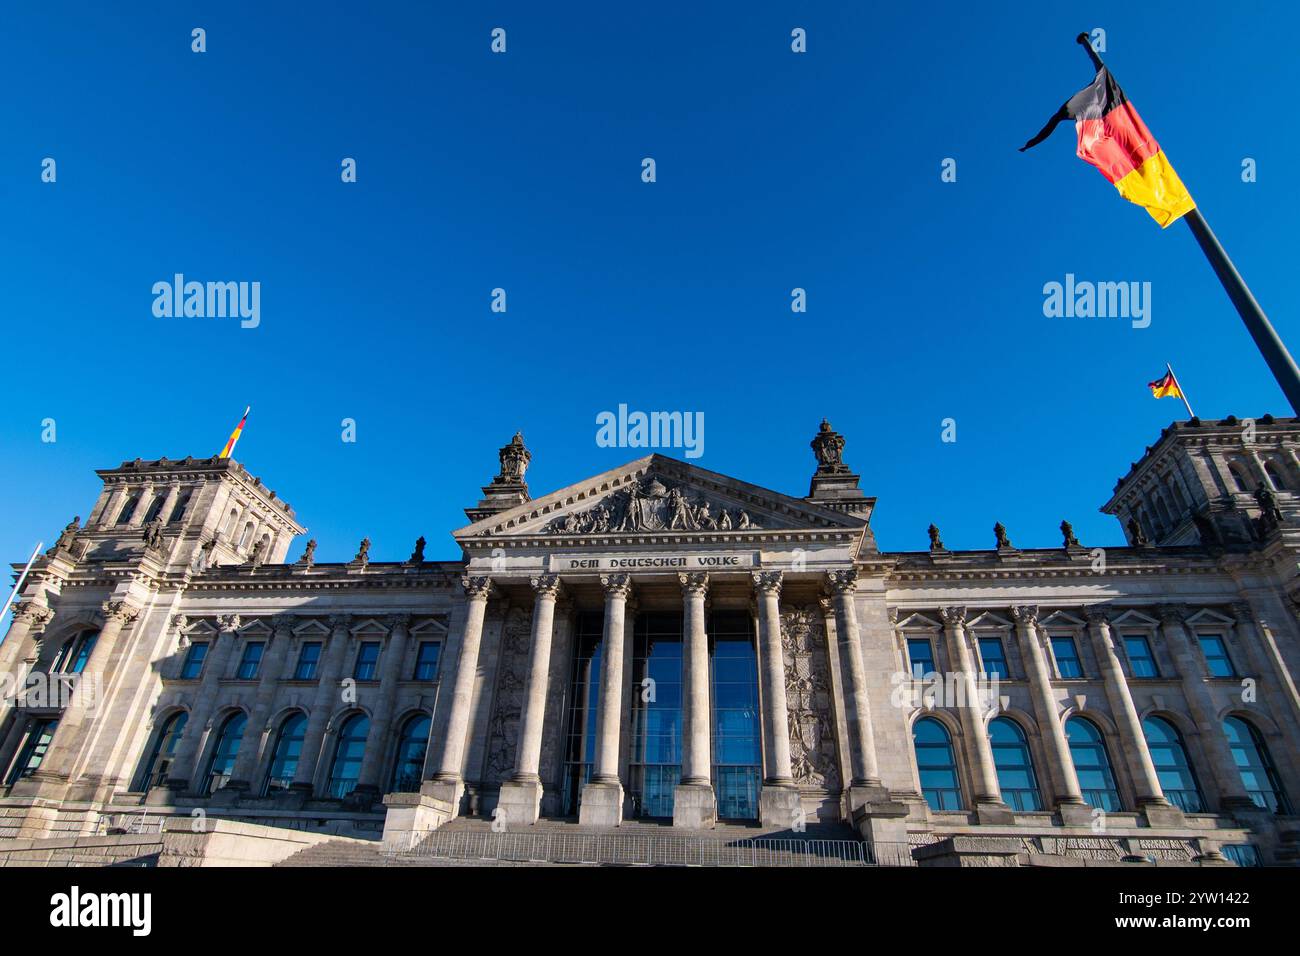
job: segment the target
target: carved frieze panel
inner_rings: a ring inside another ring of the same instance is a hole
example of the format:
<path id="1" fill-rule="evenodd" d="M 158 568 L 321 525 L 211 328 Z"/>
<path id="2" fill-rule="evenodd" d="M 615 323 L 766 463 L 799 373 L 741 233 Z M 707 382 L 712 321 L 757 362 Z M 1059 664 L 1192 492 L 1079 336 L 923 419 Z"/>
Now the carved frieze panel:
<path id="1" fill-rule="evenodd" d="M 489 725 L 489 734 L 484 779 L 484 783 L 501 783 L 513 773 L 517 750 L 518 735 L 530 657 L 531 623 L 531 612 L 515 606 L 508 612 L 503 629 L 495 699 Z"/>
<path id="2" fill-rule="evenodd" d="M 760 529 L 760 523 L 746 509 L 728 506 L 688 488 L 667 484 L 652 476 L 608 495 L 598 504 L 585 510 L 558 516 L 547 525 L 546 531 L 553 534 L 591 534 L 625 532 L 685 531 L 718 531 Z"/>
<path id="3" fill-rule="evenodd" d="M 781 632 L 785 671 L 792 771 L 795 780 L 799 785 L 837 791 L 841 786 L 833 719 L 833 705 L 826 638 L 821 613 L 810 608 L 794 608 L 781 614 Z"/>

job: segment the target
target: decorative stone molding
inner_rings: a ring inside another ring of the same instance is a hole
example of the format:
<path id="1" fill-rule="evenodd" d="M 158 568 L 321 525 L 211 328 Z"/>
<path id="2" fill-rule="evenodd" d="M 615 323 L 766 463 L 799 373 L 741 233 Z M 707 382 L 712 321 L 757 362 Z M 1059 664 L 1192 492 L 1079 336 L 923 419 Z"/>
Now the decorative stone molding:
<path id="1" fill-rule="evenodd" d="M 488 742 L 485 766 L 485 783 L 500 783 L 513 775 L 518 747 L 519 731 L 530 659 L 532 614 L 530 610 L 514 607 L 508 612 L 502 632 L 499 671 L 494 705 L 488 728 Z"/>
<path id="2" fill-rule="evenodd" d="M 837 791 L 841 785 L 832 715 L 833 702 L 826 639 L 822 617 L 815 609 L 804 607 L 789 610 L 781 615 L 781 640 L 784 662 L 792 776 L 798 785 Z"/>
<path id="3" fill-rule="evenodd" d="M 490 596 L 492 589 L 492 579 L 485 576 L 472 576 L 466 575 L 461 578 L 462 586 L 467 596 L 472 600 L 485 600 Z"/>
<path id="4" fill-rule="evenodd" d="M 277 636 L 282 634 L 291 635 L 293 627 L 297 624 L 298 619 L 295 615 L 287 614 L 277 614 L 269 618 L 267 622 Z"/>
<path id="5" fill-rule="evenodd" d="M 783 571 L 756 571 L 751 573 L 756 592 L 763 594 L 772 594 L 779 596 L 781 592 L 783 581 Z"/>
<path id="6" fill-rule="evenodd" d="M 532 588 L 538 595 L 549 595 L 556 598 L 561 590 L 561 581 L 558 574 L 540 574 L 531 576 L 530 583 Z"/>
<path id="7" fill-rule="evenodd" d="M 729 508 L 696 492 L 691 498 L 677 485 L 667 486 L 656 477 L 648 476 L 641 482 L 635 482 L 607 496 L 592 508 L 557 516 L 544 529 L 551 534 L 569 535 L 667 531 L 722 531 L 759 529 L 760 525 L 748 511 L 742 508 Z"/>
<path id="8" fill-rule="evenodd" d="M 1038 605 L 1014 605 L 1010 609 L 1013 620 L 1017 623 L 1033 626 L 1037 624 L 1039 613 Z"/>
<path id="9" fill-rule="evenodd" d="M 1095 605 L 1087 605 L 1082 608 L 1082 615 L 1089 624 L 1094 625 L 1109 625 L 1111 613 L 1113 612 L 1113 608 L 1106 604 L 1097 604 Z"/>
<path id="10" fill-rule="evenodd" d="M 709 582 L 709 572 L 678 572 L 678 578 L 684 595 L 707 594 Z"/>
<path id="11" fill-rule="evenodd" d="M 325 620 L 331 631 L 340 628 L 346 628 L 351 624 L 352 616 L 348 614 L 332 614 Z"/>
<path id="12" fill-rule="evenodd" d="M 232 614 L 230 615 L 218 615 L 216 619 L 217 629 L 223 632 L 234 632 L 238 631 L 241 625 L 241 619 L 239 614 Z"/>
<path id="13" fill-rule="evenodd" d="M 408 613 L 396 613 L 385 616 L 382 620 L 384 624 L 389 628 L 390 632 L 399 628 L 408 628 L 412 619 L 412 615 Z"/>
<path id="14" fill-rule="evenodd" d="M 945 626 L 956 627 L 964 627 L 967 615 L 967 608 L 964 606 L 947 606 L 939 608 L 939 614 Z"/>
<path id="15" fill-rule="evenodd" d="M 1168 604 L 1162 604 L 1157 609 L 1157 614 L 1162 624 L 1171 625 L 1181 625 L 1185 623 L 1187 616 L 1187 609 L 1184 605 Z"/>
<path id="16" fill-rule="evenodd" d="M 122 625 L 128 624 L 136 619 L 140 613 L 140 608 L 126 601 L 119 601 L 108 600 L 101 605 L 101 610 L 107 622 L 115 622 Z"/>
<path id="17" fill-rule="evenodd" d="M 16 604 L 13 612 L 12 623 L 20 623 L 28 625 L 33 630 L 45 627 L 54 616 L 54 612 L 48 607 L 29 600 Z"/>
<path id="18" fill-rule="evenodd" d="M 600 574 L 601 586 L 607 595 L 614 595 L 621 594 L 626 598 L 630 596 L 632 588 L 632 579 L 630 574 L 626 573 Z"/>
<path id="19" fill-rule="evenodd" d="M 832 592 L 837 595 L 844 594 L 851 594 L 856 591 L 858 573 L 856 568 L 831 570 L 827 572 L 827 585 Z"/>

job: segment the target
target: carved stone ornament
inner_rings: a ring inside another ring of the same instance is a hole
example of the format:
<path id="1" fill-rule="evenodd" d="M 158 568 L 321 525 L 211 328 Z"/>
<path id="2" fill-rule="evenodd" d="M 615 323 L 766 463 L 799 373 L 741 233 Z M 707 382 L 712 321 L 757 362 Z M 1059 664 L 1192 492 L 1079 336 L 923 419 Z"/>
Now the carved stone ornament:
<path id="1" fill-rule="evenodd" d="M 461 580 L 462 585 L 468 597 L 486 600 L 491 591 L 491 579 L 485 576 L 474 576 L 464 575 Z"/>
<path id="2" fill-rule="evenodd" d="M 827 587 L 835 594 L 851 594 L 856 590 L 857 572 L 856 567 L 846 569 L 832 570 L 827 572 Z"/>
<path id="3" fill-rule="evenodd" d="M 679 572 L 678 576 L 684 595 L 706 594 L 709 582 L 709 574 L 705 572 Z"/>
<path id="4" fill-rule="evenodd" d="M 841 787 L 832 715 L 832 694 L 826 640 L 822 615 L 812 608 L 797 608 L 785 612 L 780 617 L 782 650 L 784 661 L 792 775 L 798 785 L 835 791 Z"/>
<path id="5" fill-rule="evenodd" d="M 961 627 L 965 624 L 967 613 L 966 607 L 962 606 L 947 606 L 939 608 L 939 613 L 942 620 L 946 626 L 957 627 Z"/>
<path id="6" fill-rule="evenodd" d="M 55 613 L 45 605 L 38 604 L 32 601 L 23 601 L 15 606 L 13 613 L 13 623 L 27 624 L 31 629 L 41 628 L 47 625 Z"/>
<path id="7" fill-rule="evenodd" d="M 1037 606 L 1029 605 L 1017 605 L 1010 608 L 1013 619 L 1018 623 L 1032 625 L 1037 623 L 1039 612 Z"/>
<path id="8" fill-rule="evenodd" d="M 142 536 L 146 550 L 154 552 L 161 552 L 165 544 L 165 539 L 162 531 L 163 523 L 160 517 L 156 516 L 143 527 Z"/>
<path id="9" fill-rule="evenodd" d="M 927 529 L 929 538 L 931 551 L 942 551 L 946 549 L 940 535 L 940 531 L 936 525 L 932 523 Z"/>
<path id="10" fill-rule="evenodd" d="M 558 516 L 545 527 L 550 534 L 594 534 L 624 532 L 684 531 L 718 531 L 760 529 L 760 525 L 748 511 L 738 508 L 728 508 L 698 495 L 690 495 L 679 487 L 666 485 L 656 477 L 649 476 L 641 482 L 634 483 L 606 497 L 598 504 L 584 511 Z"/>
<path id="11" fill-rule="evenodd" d="M 557 597 L 560 590 L 561 584 L 559 575 L 555 574 L 541 574 L 530 577 L 530 584 L 536 593 L 553 597 Z"/>
<path id="12" fill-rule="evenodd" d="M 607 595 L 622 595 L 625 599 L 631 594 L 631 575 L 627 573 L 613 573 L 611 574 L 601 574 L 600 579 L 602 587 Z"/>
<path id="13" fill-rule="evenodd" d="M 1132 545 L 1137 546 L 1144 546 L 1150 543 L 1144 531 L 1136 519 L 1131 517 L 1126 525 Z"/>
<path id="14" fill-rule="evenodd" d="M 406 564 L 417 566 L 423 564 L 425 559 L 424 554 L 426 544 L 426 540 L 422 535 L 416 539 L 414 550 Z"/>
<path id="15" fill-rule="evenodd" d="M 997 549 L 1002 550 L 1014 549 L 1009 539 L 1005 526 L 998 522 L 994 526 L 995 541 Z"/>
<path id="16" fill-rule="evenodd" d="M 229 615 L 218 615 L 216 621 L 218 629 L 225 632 L 235 632 L 241 627 L 241 617 L 237 614 Z"/>
<path id="17" fill-rule="evenodd" d="M 521 433 L 517 432 L 512 439 L 510 443 L 499 450 L 500 472 L 493 480 L 493 484 L 508 484 L 523 483 L 526 471 L 532 456 L 525 446 Z"/>
<path id="18" fill-rule="evenodd" d="M 306 544 L 304 552 L 297 562 L 299 566 L 310 568 L 314 565 L 314 554 L 317 547 L 317 543 L 316 539 L 310 539 Z"/>
<path id="19" fill-rule="evenodd" d="M 531 635 L 531 613 L 521 608 L 512 608 L 507 615 L 501 640 L 500 669 L 492 715 L 489 722 L 485 782 L 494 783 L 504 781 L 512 774 L 517 753 L 519 727 L 530 659 Z"/>
<path id="20" fill-rule="evenodd" d="M 1062 520 L 1060 527 L 1063 537 L 1063 546 L 1067 549 L 1076 549 L 1081 547 L 1079 540 L 1075 535 L 1071 523 L 1066 520 Z"/>
<path id="21" fill-rule="evenodd" d="M 80 522 L 80 516 L 74 516 L 73 520 L 64 528 L 52 548 L 46 552 L 46 556 L 53 556 L 59 552 L 70 552 L 73 543 L 79 530 Z"/>
<path id="22" fill-rule="evenodd" d="M 842 455 L 845 444 L 843 436 L 833 430 L 829 422 L 823 419 L 816 435 L 810 444 L 818 463 L 817 474 L 845 474 L 849 472 L 848 466 L 843 462 Z"/>
<path id="23" fill-rule="evenodd" d="M 114 622 L 124 625 L 136 619 L 141 609 L 125 601 L 111 601 L 104 601 L 100 608 L 107 622 Z"/>
<path id="24" fill-rule="evenodd" d="M 782 587 L 783 573 L 779 571 L 758 571 L 750 573 L 757 593 L 762 594 L 774 594 L 779 596 Z"/>

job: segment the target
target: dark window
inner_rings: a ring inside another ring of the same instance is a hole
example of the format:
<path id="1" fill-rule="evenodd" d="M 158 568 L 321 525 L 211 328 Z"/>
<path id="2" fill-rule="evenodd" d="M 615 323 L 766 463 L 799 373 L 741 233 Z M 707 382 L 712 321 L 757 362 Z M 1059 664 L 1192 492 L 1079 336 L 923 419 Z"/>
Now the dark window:
<path id="1" fill-rule="evenodd" d="M 1074 716 L 1065 723 L 1069 747 L 1075 768 L 1077 780 L 1084 799 L 1093 807 L 1110 812 L 1120 811 L 1121 805 L 1109 759 L 1100 730 L 1088 720 Z"/>
<path id="2" fill-rule="evenodd" d="M 183 493 L 177 500 L 168 519 L 168 524 L 172 524 L 179 523 L 183 518 L 191 496 L 190 493 Z"/>
<path id="3" fill-rule="evenodd" d="M 1004 800 L 1012 809 L 1019 811 L 1036 811 L 1042 809 L 1042 803 L 1030 752 L 1023 732 L 1013 720 L 1005 717 L 997 717 L 989 723 L 989 736 L 1000 789 Z"/>
<path id="4" fill-rule="evenodd" d="M 264 794 L 280 791 L 288 790 L 293 783 L 301 756 L 307 725 L 307 718 L 302 712 L 296 712 L 285 719 L 281 725 L 263 789 Z"/>
<path id="5" fill-rule="evenodd" d="M 183 734 L 188 718 L 188 712 L 180 711 L 169 717 L 159 732 L 141 775 L 141 789 L 146 790 L 162 786 L 166 780 L 174 759 L 175 752 Z"/>
<path id="6" fill-rule="evenodd" d="M 200 676 L 210 645 L 206 642 L 194 642 L 190 646 L 185 657 L 179 678 L 187 680 L 196 679 Z"/>
<path id="7" fill-rule="evenodd" d="M 1008 679 L 1010 675 L 1001 638 L 996 637 L 983 637 L 978 639 L 978 643 L 984 674 L 1001 679 Z"/>
<path id="8" fill-rule="evenodd" d="M 565 759 L 562 784 L 561 813 L 566 816 L 578 815 L 581 790 L 590 779 L 594 766 L 598 741 L 598 718 L 603 655 L 603 615 L 599 612 L 585 612 L 578 615 L 576 623 L 571 688 L 566 724 Z"/>
<path id="9" fill-rule="evenodd" d="M 962 809 L 962 797 L 958 773 L 948 732 L 941 722 L 933 718 L 923 718 L 916 721 L 913 728 L 913 739 L 922 792 L 931 809 L 938 811 L 953 811 Z"/>
<path id="10" fill-rule="evenodd" d="M 1229 742 L 1233 757 L 1241 776 L 1243 785 L 1253 802 L 1258 806 L 1276 813 L 1291 813 L 1290 805 L 1263 738 L 1255 726 L 1239 718 L 1231 716 L 1223 720 L 1223 728 Z"/>
<path id="11" fill-rule="evenodd" d="M 420 788 L 425 757 L 427 752 L 430 726 L 430 716 L 421 714 L 412 717 L 404 723 L 399 736 L 392 779 L 390 786 L 390 792 L 418 792 Z"/>
<path id="12" fill-rule="evenodd" d="M 1125 634 L 1122 638 L 1129 663 L 1131 677 L 1136 678 L 1156 678 L 1160 676 L 1148 639 L 1143 634 Z"/>
<path id="13" fill-rule="evenodd" d="M 1070 637 L 1051 637 L 1051 643 L 1054 656 L 1056 660 L 1058 676 L 1064 679 L 1075 679 L 1084 677 L 1082 666 L 1074 639 Z"/>
<path id="14" fill-rule="evenodd" d="M 92 631 L 86 631 L 66 641 L 60 650 L 51 668 L 51 673 L 67 673 L 80 674 L 84 669 L 92 653 L 98 638 L 98 632 Z"/>
<path id="15" fill-rule="evenodd" d="M 265 647 L 265 642 L 247 642 L 244 647 L 237 673 L 237 679 L 244 680 L 252 680 L 257 677 Z"/>
<path id="16" fill-rule="evenodd" d="M 375 679 L 380 650 L 380 643 L 368 641 L 360 644 L 356 660 L 353 677 L 359 681 L 367 681 Z"/>
<path id="17" fill-rule="evenodd" d="M 1250 844 L 1224 844 L 1221 848 L 1222 855 L 1233 863 L 1240 867 L 1257 867 L 1261 865 L 1256 848 Z"/>
<path id="18" fill-rule="evenodd" d="M 229 781 L 242 740 L 248 717 L 242 712 L 236 712 L 228 717 L 223 724 L 209 758 L 207 771 L 204 776 L 205 782 L 204 794 L 211 794 L 218 790 Z"/>
<path id="19" fill-rule="evenodd" d="M 440 642 L 425 641 L 420 643 L 418 647 L 414 678 L 418 681 L 431 681 L 437 679 L 441 646 Z"/>
<path id="20" fill-rule="evenodd" d="M 23 744 L 6 780 L 6 785 L 11 785 L 19 779 L 31 776 L 39 769 L 47 753 L 58 723 L 56 718 L 36 720 L 29 729 Z"/>
<path id="21" fill-rule="evenodd" d="M 346 719 L 339 731 L 336 744 L 329 785 L 329 796 L 339 799 L 347 797 L 355 788 L 358 782 L 369 729 L 369 719 L 363 714 L 355 714 Z"/>
<path id="22" fill-rule="evenodd" d="M 907 648 L 911 674 L 914 679 L 924 679 L 926 674 L 936 672 L 932 643 L 928 638 L 912 638 L 907 640 Z"/>
<path id="23" fill-rule="evenodd" d="M 137 505 L 138 505 L 139 497 L 134 495 L 128 498 L 118 515 L 115 524 L 120 525 L 127 524 Z"/>
<path id="24" fill-rule="evenodd" d="M 311 680 L 316 678 L 322 647 L 321 642 L 307 642 L 302 645 L 294 674 L 294 680 Z"/>
<path id="25" fill-rule="evenodd" d="M 713 718 L 712 766 L 719 818 L 727 819 L 753 819 L 759 816 L 759 789 L 761 781 L 760 731 L 758 713 L 758 671 L 752 619 L 747 612 L 718 611 L 710 616 L 708 632 L 710 637 Z"/>
<path id="26" fill-rule="evenodd" d="M 1209 673 L 1211 677 L 1231 678 L 1236 676 L 1231 659 L 1228 655 L 1224 640 L 1220 635 L 1200 634 L 1198 639 L 1207 663 Z"/>
<path id="27" fill-rule="evenodd" d="M 681 612 L 651 612 L 636 615 L 633 653 L 631 754 L 629 769 L 629 788 L 635 816 L 671 817 L 673 813 L 674 790 L 680 781 L 682 752 L 682 666 L 683 662 L 682 617 Z"/>
<path id="28" fill-rule="evenodd" d="M 1170 722 L 1161 717 L 1151 716 L 1142 721 L 1143 731 L 1162 790 L 1166 799 L 1185 812 L 1203 812 L 1204 806 L 1199 787 L 1186 753 L 1181 736 Z"/>
<path id="29" fill-rule="evenodd" d="M 143 518 L 144 523 L 147 524 L 156 518 L 159 514 L 165 502 L 165 497 L 162 495 L 156 495 L 153 499 Z"/>

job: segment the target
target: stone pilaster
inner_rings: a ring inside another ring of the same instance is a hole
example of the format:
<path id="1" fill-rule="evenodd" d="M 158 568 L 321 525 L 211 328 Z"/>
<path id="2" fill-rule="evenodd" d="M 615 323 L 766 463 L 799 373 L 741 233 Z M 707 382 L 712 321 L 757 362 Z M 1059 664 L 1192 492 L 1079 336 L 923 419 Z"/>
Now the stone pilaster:
<path id="1" fill-rule="evenodd" d="M 377 698 L 372 712 L 366 746 L 354 794 L 378 796 L 383 790 L 381 778 L 384 760 L 387 754 L 394 704 L 397 697 L 402 665 L 405 658 L 409 636 L 410 614 L 397 614 L 388 617 L 389 635 L 382 653 L 382 665 Z"/>
<path id="2" fill-rule="evenodd" d="M 752 576 L 758 611 L 759 644 L 761 649 L 761 686 L 763 705 L 762 732 L 764 748 L 765 777 L 760 797 L 760 818 L 763 825 L 789 827 L 802 821 L 801 799 L 792 774 L 785 664 L 781 633 L 780 598 L 782 583 L 782 572 L 754 572 Z"/>
<path id="3" fill-rule="evenodd" d="M 274 728 L 267 726 L 279 681 L 284 672 L 286 659 L 293 635 L 292 628 L 297 618 L 291 615 L 276 615 L 269 623 L 274 631 L 259 668 L 257 686 L 244 740 L 233 767 L 231 779 L 225 788 L 236 791 L 250 791 L 253 787 L 253 777 L 258 765 L 260 752 L 259 741 L 266 740 L 273 746 Z"/>
<path id="4" fill-rule="evenodd" d="M 226 674 L 241 622 L 238 614 L 218 617 L 218 633 L 211 638 L 212 644 L 206 657 L 200 681 L 191 704 L 189 716 L 165 785 L 169 790 L 202 792 L 204 783 L 195 779 L 196 764 L 203 741 L 219 702 L 219 682 Z M 243 746 L 249 746 L 246 736 Z"/>
<path id="5" fill-rule="evenodd" d="M 591 780 L 582 789 L 579 812 L 579 824 L 597 826 L 619 826 L 622 821 L 623 790 L 619 776 L 620 738 L 624 705 L 628 702 L 622 691 L 624 681 L 627 627 L 627 603 L 631 590 L 631 577 L 627 574 L 607 574 L 600 577 L 605 596 L 605 608 L 602 638 L 601 682 L 597 710 L 597 733 L 596 750 Z"/>
<path id="6" fill-rule="evenodd" d="M 316 771 L 321 758 L 327 727 L 336 704 L 340 702 L 339 694 L 340 682 L 343 676 L 350 639 L 350 616 L 341 614 L 329 617 L 331 633 L 322 661 L 317 687 L 305 732 L 301 755 L 291 788 L 308 794 L 315 793 Z"/>
<path id="7" fill-rule="evenodd" d="M 711 721 L 708 640 L 706 630 L 706 604 L 709 576 L 703 572 L 679 573 L 685 608 L 683 635 L 683 758 L 681 783 L 674 792 L 674 825 L 694 829 L 712 828 L 716 823 L 716 799 L 711 780 Z"/>

